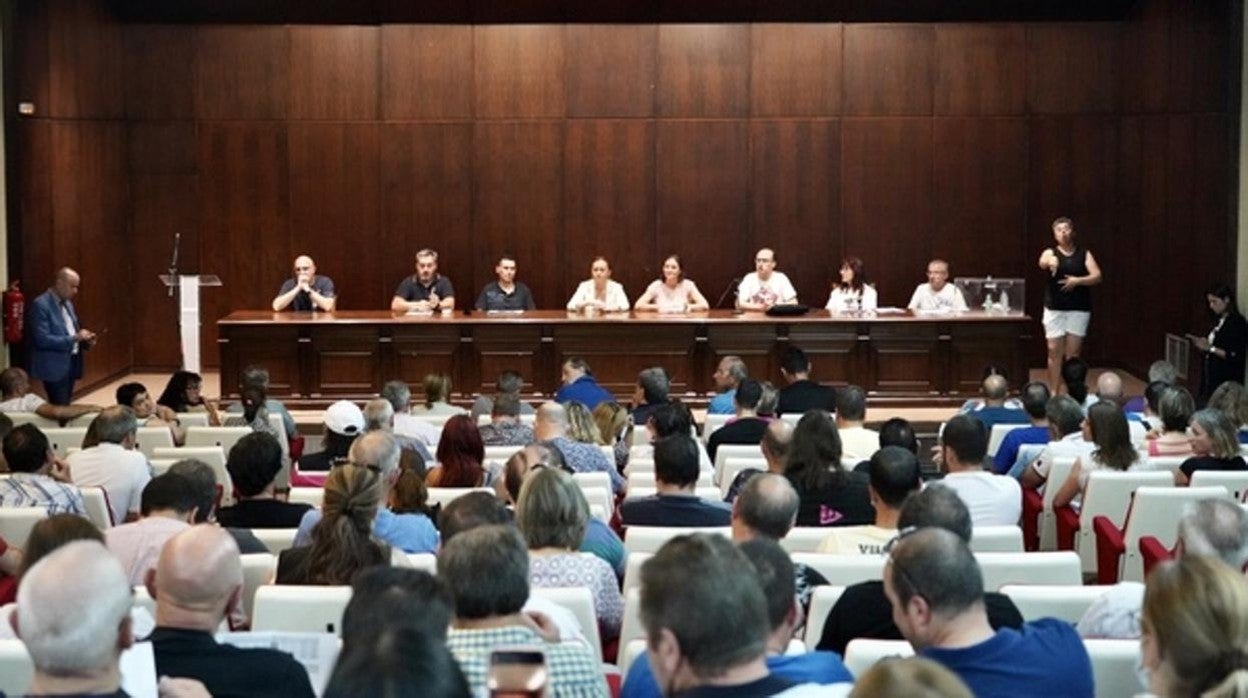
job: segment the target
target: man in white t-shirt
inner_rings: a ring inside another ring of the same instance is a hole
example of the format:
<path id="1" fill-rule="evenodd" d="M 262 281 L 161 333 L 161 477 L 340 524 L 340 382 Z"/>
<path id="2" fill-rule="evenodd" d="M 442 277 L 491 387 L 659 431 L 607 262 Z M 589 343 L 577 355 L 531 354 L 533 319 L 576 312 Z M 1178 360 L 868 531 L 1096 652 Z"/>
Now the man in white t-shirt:
<path id="1" fill-rule="evenodd" d="M 875 511 L 875 522 L 870 525 L 839 527 L 829 529 L 829 535 L 819 546 L 817 553 L 883 555 L 886 546 L 897 534 L 897 524 L 902 504 L 911 493 L 920 490 L 922 484 L 919 465 L 915 454 L 899 446 L 888 446 L 878 450 L 869 460 L 869 496 Z"/>
<path id="2" fill-rule="evenodd" d="M 775 305 L 797 304 L 797 293 L 789 279 L 783 272 L 775 271 L 776 261 L 774 251 L 768 248 L 762 248 L 756 254 L 755 259 L 756 271 L 746 275 L 738 286 L 736 306 L 738 310 L 765 310 Z"/>
<path id="3" fill-rule="evenodd" d="M 40 396 L 30 391 L 29 375 L 22 368 L 11 367 L 0 373 L 0 413 L 20 412 L 25 413 L 34 413 L 46 419 L 61 421 L 66 421 L 82 415 L 100 411 L 101 406 L 84 404 L 70 405 L 54 405 L 49 403 Z"/>
<path id="4" fill-rule="evenodd" d="M 865 391 L 860 386 L 850 385 L 838 390 L 836 394 L 836 422 L 841 442 L 843 459 L 857 463 L 867 459 L 879 449 L 879 435 L 877 431 L 865 428 L 864 423 L 867 406 Z"/>
<path id="5" fill-rule="evenodd" d="M 967 506 L 971 514 L 972 524 L 976 526 L 995 525 L 1018 525 L 1021 513 L 1022 497 L 1020 484 L 1014 478 L 985 471 L 984 464 L 988 442 L 988 431 L 980 421 L 967 415 L 958 415 L 948 421 L 941 436 L 940 455 L 947 474 L 941 482 L 955 491 Z"/>
<path id="6" fill-rule="evenodd" d="M 126 407 L 114 406 L 103 410 L 94 422 L 99 439 L 99 444 L 68 455 L 67 460 L 74 484 L 80 487 L 98 486 L 103 488 L 109 501 L 114 523 L 119 525 L 126 521 L 137 519 L 141 508 L 141 496 L 143 489 L 151 479 L 151 467 L 144 453 L 134 449 L 138 423 L 133 411 Z"/>
<path id="7" fill-rule="evenodd" d="M 949 275 L 949 265 L 944 260 L 934 259 L 928 263 L 926 273 L 928 282 L 917 286 L 908 305 L 909 309 L 916 311 L 937 312 L 960 312 L 969 309 L 960 290 L 952 284 L 948 283 Z"/>
<path id="8" fill-rule="evenodd" d="M 1031 489 L 1037 489 L 1045 484 L 1054 461 L 1061 458 L 1077 459 L 1091 456 L 1092 451 L 1096 448 L 1095 444 L 1085 438 L 1082 428 L 1082 424 L 1085 418 L 1080 404 L 1069 396 L 1059 395 L 1051 398 L 1046 406 L 1046 415 L 1050 425 L 1051 440 L 1036 459 L 1022 469 L 1020 478 L 1022 486 Z"/>

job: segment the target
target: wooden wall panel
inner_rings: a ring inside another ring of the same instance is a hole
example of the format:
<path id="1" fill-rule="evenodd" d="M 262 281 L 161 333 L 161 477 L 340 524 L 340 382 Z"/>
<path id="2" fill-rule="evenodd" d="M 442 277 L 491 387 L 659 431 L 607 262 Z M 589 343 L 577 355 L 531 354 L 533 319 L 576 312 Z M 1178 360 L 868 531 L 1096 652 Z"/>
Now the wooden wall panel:
<path id="1" fill-rule="evenodd" d="M 272 259 L 266 279 L 274 292 L 290 272 L 293 255 L 308 254 L 317 262 L 318 269 L 335 280 L 338 294 L 337 307 L 344 309 L 370 309 L 384 306 L 392 290 L 389 280 L 383 279 L 376 273 L 385 250 L 378 244 L 360 244 L 364 241 L 379 239 L 380 214 L 379 125 L 374 123 L 357 124 L 347 123 L 294 123 L 289 128 L 290 176 L 290 248 L 292 255 L 284 264 Z"/>
<path id="2" fill-rule="evenodd" d="M 108 8 L 99 2 L 53 0 L 50 4 L 48 43 L 50 67 L 48 103 L 43 115 L 58 118 L 116 118 L 124 115 L 123 68 L 124 43 L 120 24 L 112 19 Z"/>
<path id="3" fill-rule="evenodd" d="M 655 111 L 655 94 L 658 28 L 652 25 L 586 25 L 567 29 L 567 109 L 569 117 L 651 117 Z"/>
<path id="4" fill-rule="evenodd" d="M 777 268 L 785 272 L 794 284 L 802 302 L 820 308 L 826 301 L 829 270 L 839 264 L 842 242 L 840 222 L 840 179 L 841 159 L 840 122 L 833 120 L 757 120 L 751 123 L 750 141 L 752 245 L 745 258 L 736 261 L 737 276 L 753 270 L 753 252 L 762 247 L 771 247 L 776 254 Z"/>
<path id="5" fill-rule="evenodd" d="M 539 307 L 557 307 L 567 301 L 558 270 L 565 268 L 562 245 L 550 245 L 550 237 L 562 235 L 563 170 L 563 124 L 557 123 L 480 122 L 475 126 L 473 149 L 473 227 L 475 243 L 472 283 L 460 290 L 459 307 L 471 307 L 482 287 L 495 278 L 494 269 L 498 256 L 504 252 L 516 255 L 518 278 L 529 286 Z M 515 176 L 523 170 L 524 177 Z"/>
<path id="6" fill-rule="evenodd" d="M 22 175 L 14 179 L 18 197 L 17 206 L 20 227 L 15 232 L 21 243 L 21 257 L 16 268 L 16 279 L 20 280 L 25 293 L 32 297 L 43 290 L 51 280 L 57 266 L 53 253 L 52 217 L 53 213 L 52 190 L 52 122 L 43 120 L 20 121 L 16 130 L 18 140 L 14 145 L 17 168 Z"/>
<path id="7" fill-rule="evenodd" d="M 751 59 L 750 68 L 751 114 L 756 117 L 793 116 L 835 116 L 841 113 L 841 85 L 843 29 L 841 24 L 756 24 L 751 27 Z"/>
<path id="8" fill-rule="evenodd" d="M 1165 3 L 1142 3 L 1139 9 L 1139 16 L 1123 26 L 1119 56 L 1120 107 L 1124 113 L 1155 113 L 1165 111 L 1170 102 L 1172 61 L 1170 27 L 1172 7 Z"/>
<path id="9" fill-rule="evenodd" d="M 991 115 L 1000 114 L 1022 114 L 1025 107 L 1026 54 L 1025 31 L 1023 24 L 988 24 L 978 25 L 943 24 L 935 26 L 935 66 L 934 111 L 936 115 L 965 114 Z"/>
<path id="10" fill-rule="evenodd" d="M 1157 115 L 1124 117 L 1119 124 L 1118 153 L 1119 173 L 1117 179 L 1117 239 L 1132 241 L 1124 248 L 1133 250 L 1134 260 L 1132 273 L 1140 278 L 1161 279 L 1173 272 L 1168 262 L 1174 240 L 1170 239 L 1166 211 L 1167 170 L 1152 164 L 1165 161 L 1168 141 L 1168 117 Z M 1116 354 L 1132 350 L 1131 343 L 1139 343 L 1139 337 L 1153 338 L 1148 345 L 1135 349 L 1144 355 L 1157 354 L 1157 343 L 1166 330 L 1183 330 L 1180 326 L 1166 328 L 1191 300 L 1173 292 L 1173 287 L 1164 283 L 1133 284 L 1132 293 L 1137 307 L 1150 310 L 1131 314 L 1132 333 L 1110 333 L 1108 349 Z M 1105 259 L 1106 264 L 1121 265 L 1119 259 Z"/>
<path id="11" fill-rule="evenodd" d="M 196 116 L 202 119 L 284 119 L 287 115 L 287 102 L 290 88 L 289 35 L 285 26 L 200 26 L 197 31 L 196 92 Z"/>
<path id="12" fill-rule="evenodd" d="M 1185 3 L 1176 1 L 1168 3 L 1171 8 L 1170 39 L 1169 110 L 1177 112 L 1234 112 L 1238 106 L 1230 102 L 1238 99 L 1238 90 L 1231 88 L 1235 80 L 1234 57 L 1243 52 L 1233 49 L 1241 40 L 1239 31 L 1227 31 L 1228 27 L 1237 28 L 1243 21 L 1242 17 L 1236 19 L 1231 3 Z"/>
<path id="13" fill-rule="evenodd" d="M 1043 114 L 1066 114 L 1112 112 L 1118 107 L 1118 52 L 1121 35 L 1121 25 L 1114 23 L 1095 24 L 1038 23 L 1027 26 L 1027 71 L 1028 107 L 1030 111 Z"/>
<path id="14" fill-rule="evenodd" d="M 564 259 L 562 285 L 565 303 L 579 282 L 589 278 L 589 269 L 594 256 L 605 256 L 612 265 L 614 279 L 623 284 L 632 302 L 654 278 L 643 267 L 659 255 L 655 239 L 655 125 L 643 120 L 572 120 L 567 123 L 564 156 Z M 550 307 L 558 307 L 552 299 Z"/>
<path id="15" fill-rule="evenodd" d="M 880 305 L 905 305 L 931 254 L 932 237 L 928 232 L 933 211 L 932 167 L 933 158 L 932 121 L 924 119 L 897 118 L 893 119 L 845 119 L 842 130 L 842 196 L 844 236 L 843 254 L 864 259 L 868 280 L 876 284 Z M 828 269 L 829 280 L 835 277 L 837 268 Z"/>
<path id="16" fill-rule="evenodd" d="M 384 25 L 380 30 L 381 52 L 381 69 L 380 106 L 382 118 L 386 120 L 451 118 L 471 118 L 473 108 L 473 29 L 467 26 Z"/>
<path id="17" fill-rule="evenodd" d="M 195 116 L 195 76 L 196 72 L 195 29 L 191 27 L 155 25 L 125 26 L 125 115 L 131 119 L 189 119 Z"/>
<path id="18" fill-rule="evenodd" d="M 473 31 L 475 102 L 475 113 L 478 118 L 562 117 L 566 113 L 564 27 L 552 25 L 491 26 L 476 26 Z"/>
<path id="19" fill-rule="evenodd" d="M 664 256 L 673 253 L 682 255 L 685 275 L 695 281 L 710 303 L 714 304 L 728 283 L 750 259 L 749 230 L 749 127 L 746 121 L 673 121 L 658 123 L 656 160 L 657 222 L 657 257 L 641 261 L 652 280 L 659 277 Z"/>
<path id="20" fill-rule="evenodd" d="M 685 25 L 663 24 L 658 28 L 658 60 L 657 113 L 665 117 L 741 117 L 748 115 L 749 105 L 748 79 L 750 67 L 750 31 L 748 25 Z"/>
<path id="21" fill-rule="evenodd" d="M 179 268 L 192 273 L 215 266 L 222 255 L 210 255 L 208 265 L 201 259 L 198 230 L 199 221 L 198 176 L 194 174 L 163 173 L 151 174 L 134 173 L 130 179 L 130 216 L 129 234 L 133 242 L 130 249 L 132 268 L 131 293 L 133 362 L 137 369 L 178 366 L 181 361 L 178 328 L 179 317 L 176 299 L 168 296 L 157 275 L 164 272 L 169 264 L 175 233 L 180 233 Z M 204 290 L 204 296 L 220 294 L 219 290 Z"/>
<path id="22" fill-rule="evenodd" d="M 935 51 L 935 31 L 933 25 L 894 25 L 848 24 L 844 32 L 844 109 L 846 115 L 931 115 L 933 106 L 933 67 Z"/>
<path id="23" fill-rule="evenodd" d="M 194 121 L 132 121 L 128 123 L 127 141 L 129 156 L 129 170 L 133 174 L 176 173 L 198 173 L 198 153 L 197 126 Z"/>
<path id="24" fill-rule="evenodd" d="M 375 27 L 353 26 L 291 26 L 289 30 L 290 53 L 289 118 L 297 119 L 377 120 L 379 113 L 379 29 Z"/>

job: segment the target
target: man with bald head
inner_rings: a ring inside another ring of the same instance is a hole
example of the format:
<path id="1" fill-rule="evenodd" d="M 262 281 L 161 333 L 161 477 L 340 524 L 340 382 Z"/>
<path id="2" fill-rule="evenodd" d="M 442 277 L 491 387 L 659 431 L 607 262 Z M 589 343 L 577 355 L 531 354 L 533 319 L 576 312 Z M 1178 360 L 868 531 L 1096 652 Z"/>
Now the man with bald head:
<path id="1" fill-rule="evenodd" d="M 146 587 L 156 602 L 156 628 L 148 638 L 153 644 L 157 673 L 164 676 L 192 678 L 201 681 L 213 696 L 249 695 L 309 697 L 314 695 L 306 670 L 287 653 L 269 649 L 243 649 L 218 643 L 213 636 L 222 622 L 241 602 L 243 578 L 240 554 L 234 540 L 224 529 L 201 523 L 168 540 L 162 551 L 156 568 L 148 573 Z"/>
<path id="2" fill-rule="evenodd" d="M 55 405 L 67 405 L 71 402 L 74 382 L 81 377 L 83 369 L 83 353 L 96 343 L 97 335 L 81 326 L 72 302 L 73 297 L 79 292 L 80 276 L 72 269 L 64 267 L 57 272 L 53 286 L 35 299 L 30 305 L 29 319 L 31 352 L 29 374 L 42 381 L 48 401 Z"/>
<path id="3" fill-rule="evenodd" d="M 1125 403 L 1124 387 L 1121 377 L 1113 371 L 1104 371 L 1098 376 L 1096 384 L 1096 395 L 1099 400 L 1110 402 L 1121 409 Z"/>
<path id="4" fill-rule="evenodd" d="M 567 436 L 567 415 L 563 405 L 549 400 L 539 407 L 534 426 L 535 440 L 559 452 L 565 465 L 571 472 L 606 472 L 610 476 L 613 492 L 619 493 L 625 489 L 626 482 L 616 467 L 614 461 L 595 445 L 575 441 Z"/>
<path id="5" fill-rule="evenodd" d="M 294 276 L 285 280 L 272 304 L 272 309 L 276 312 L 287 310 L 306 312 L 318 310 L 331 313 L 335 308 L 336 300 L 334 285 L 329 277 L 316 274 L 316 265 L 310 256 L 300 255 L 294 262 Z"/>
<path id="6" fill-rule="evenodd" d="M 983 407 L 968 413 L 983 424 L 990 433 L 995 424 L 1029 424 L 1029 418 L 1024 410 L 1006 406 L 1007 399 L 1009 395 L 1009 384 L 1007 379 L 1002 375 L 994 373 L 985 377 L 981 385 L 981 391 L 983 398 Z"/>

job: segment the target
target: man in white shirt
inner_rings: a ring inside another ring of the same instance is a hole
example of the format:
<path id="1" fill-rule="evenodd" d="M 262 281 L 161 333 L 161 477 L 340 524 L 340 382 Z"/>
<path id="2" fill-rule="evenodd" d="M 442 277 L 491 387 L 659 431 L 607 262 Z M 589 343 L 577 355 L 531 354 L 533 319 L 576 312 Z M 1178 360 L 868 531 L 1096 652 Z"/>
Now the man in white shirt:
<path id="1" fill-rule="evenodd" d="M 1020 478 L 1022 486 L 1031 489 L 1037 489 L 1043 485 L 1048 478 L 1050 468 L 1055 460 L 1061 458 L 1077 459 L 1090 456 L 1096 447 L 1094 443 L 1085 439 L 1081 427 L 1085 418 L 1081 407 L 1078 402 L 1066 395 L 1051 397 L 1046 407 L 1046 413 L 1049 423 L 1052 439 L 1036 459 L 1023 469 Z"/>
<path id="2" fill-rule="evenodd" d="M 797 304 L 797 293 L 789 279 L 783 272 L 775 271 L 776 261 L 774 251 L 768 248 L 761 248 L 755 256 L 756 271 L 746 275 L 738 286 L 736 306 L 738 310 L 765 310 L 775 305 Z"/>
<path id="3" fill-rule="evenodd" d="M 836 396 L 837 411 L 835 416 L 842 447 L 842 459 L 858 463 L 869 458 L 879 449 L 879 432 L 864 427 L 865 413 L 867 408 L 865 391 L 860 386 L 850 385 L 837 391 Z"/>
<path id="4" fill-rule="evenodd" d="M 151 466 L 144 454 L 134 449 L 138 423 L 133 411 L 127 407 L 113 406 L 103 410 L 94 423 L 99 440 L 99 444 L 71 454 L 67 459 L 74 483 L 79 487 L 98 486 L 103 488 L 108 498 L 114 523 L 119 524 L 138 517 L 143 489 L 151 479 Z"/>
<path id="5" fill-rule="evenodd" d="M 944 260 L 934 259 L 928 263 L 926 273 L 928 282 L 917 286 L 907 307 L 914 311 L 937 312 L 960 312 L 969 309 L 960 290 L 952 284 L 948 284 L 949 274 L 949 265 Z"/>
<path id="6" fill-rule="evenodd" d="M 84 404 L 72 405 L 56 405 L 49 403 L 40 396 L 30 391 L 29 375 L 22 368 L 11 367 L 0 373 L 0 413 L 16 412 L 33 413 L 49 420 L 66 421 L 82 415 L 100 411 L 101 406 Z"/>
<path id="7" fill-rule="evenodd" d="M 122 563 L 132 586 L 144 585 L 148 571 L 156 566 L 163 546 L 171 538 L 194 524 L 198 501 L 193 484 L 183 476 L 171 473 L 165 473 L 149 482 L 142 492 L 142 519 L 105 530 L 105 545 Z"/>
<path id="8" fill-rule="evenodd" d="M 442 431 L 428 421 L 413 416 L 410 411 L 411 395 L 409 386 L 401 380 L 391 380 L 384 385 L 380 396 L 390 402 L 394 410 L 392 426 L 394 434 L 423 442 L 431 453 L 435 452 Z"/>
<path id="9" fill-rule="evenodd" d="M 887 446 L 877 451 L 869 460 L 869 496 L 876 513 L 874 523 L 870 525 L 850 526 L 830 529 L 829 536 L 819 545 L 818 553 L 882 555 L 886 546 L 897 534 L 897 524 L 902 504 L 911 493 L 920 490 L 922 485 L 919 465 L 915 454 L 897 446 Z"/>
<path id="10" fill-rule="evenodd" d="M 1022 497 L 1020 485 L 1014 478 L 985 471 L 984 464 L 988 442 L 988 432 L 981 422 L 967 415 L 958 415 L 948 421 L 941 436 L 940 457 L 948 475 L 940 482 L 956 492 L 970 510 L 973 525 L 1017 525 L 1021 516 Z"/>

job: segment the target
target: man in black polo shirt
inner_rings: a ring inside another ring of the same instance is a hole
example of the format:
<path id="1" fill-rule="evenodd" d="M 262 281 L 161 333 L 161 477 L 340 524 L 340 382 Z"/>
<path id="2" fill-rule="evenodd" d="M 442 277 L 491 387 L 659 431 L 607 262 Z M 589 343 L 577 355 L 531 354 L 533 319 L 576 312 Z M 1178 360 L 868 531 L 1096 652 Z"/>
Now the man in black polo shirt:
<path id="1" fill-rule="evenodd" d="M 723 502 L 704 500 L 695 495 L 699 473 L 699 451 L 693 439 L 686 434 L 675 434 L 659 439 L 654 446 L 656 494 L 652 496 L 626 499 L 619 508 L 624 526 L 679 526 L 702 527 L 727 526 L 731 523 L 731 508 Z"/>
<path id="2" fill-rule="evenodd" d="M 777 413 L 782 415 L 787 414 L 802 414 L 811 409 L 820 409 L 831 413 L 836 411 L 836 394 L 833 388 L 822 385 L 810 379 L 811 364 L 805 353 L 797 347 L 790 347 L 784 358 L 781 369 L 784 376 L 789 384 L 780 390 Z"/>
<path id="3" fill-rule="evenodd" d="M 306 512 L 311 508 L 308 504 L 284 502 L 275 498 L 275 479 L 282 467 L 280 445 L 270 434 L 257 432 L 242 437 L 230 451 L 226 465 L 238 496 L 238 502 L 233 506 L 221 508 L 217 514 L 217 520 L 222 526 L 242 528 L 297 528 Z"/>
<path id="4" fill-rule="evenodd" d="M 514 257 L 509 254 L 504 254 L 499 259 L 495 268 L 497 280 L 485 285 L 478 297 L 475 305 L 476 309 L 484 311 L 522 311 L 535 309 L 535 304 L 529 289 L 525 284 L 515 281 L 517 266 Z"/>
<path id="5" fill-rule="evenodd" d="M 454 308 L 454 290 L 450 280 L 438 274 L 438 255 L 436 251 L 426 248 L 416 252 L 416 274 L 405 278 L 397 288 L 392 301 L 391 310 L 395 312 L 430 312 L 438 310 L 450 310 Z"/>

